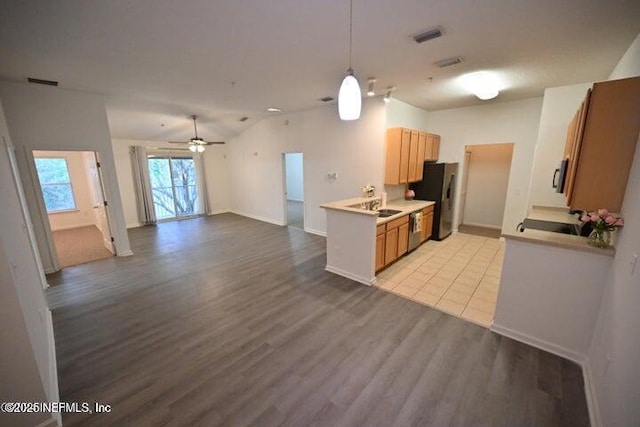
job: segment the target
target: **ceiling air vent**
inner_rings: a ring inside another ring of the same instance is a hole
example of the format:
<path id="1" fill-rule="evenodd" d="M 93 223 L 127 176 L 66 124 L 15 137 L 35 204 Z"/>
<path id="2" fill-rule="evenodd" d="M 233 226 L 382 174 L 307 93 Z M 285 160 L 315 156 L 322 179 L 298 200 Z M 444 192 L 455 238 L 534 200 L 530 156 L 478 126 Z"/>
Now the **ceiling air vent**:
<path id="1" fill-rule="evenodd" d="M 244 122 L 248 120 L 248 117 L 246 116 L 243 117 L 239 119 L 240 122 Z"/>
<path id="2" fill-rule="evenodd" d="M 329 102 L 334 100 L 334 98 L 330 96 L 326 96 L 322 98 L 319 99 L 323 102 Z"/>
<path id="3" fill-rule="evenodd" d="M 420 33 L 412 36 L 416 43 L 422 43 L 426 41 L 441 37 L 444 33 L 441 27 L 435 27 Z"/>
<path id="4" fill-rule="evenodd" d="M 458 64 L 464 61 L 462 57 L 453 57 L 455 58 L 450 58 L 438 61 L 434 63 L 437 67 L 444 68 Z"/>
<path id="5" fill-rule="evenodd" d="M 59 82 L 55 81 L 40 79 L 28 77 L 27 80 L 30 84 L 31 83 L 46 85 L 53 86 L 57 87 L 59 84 Z"/>

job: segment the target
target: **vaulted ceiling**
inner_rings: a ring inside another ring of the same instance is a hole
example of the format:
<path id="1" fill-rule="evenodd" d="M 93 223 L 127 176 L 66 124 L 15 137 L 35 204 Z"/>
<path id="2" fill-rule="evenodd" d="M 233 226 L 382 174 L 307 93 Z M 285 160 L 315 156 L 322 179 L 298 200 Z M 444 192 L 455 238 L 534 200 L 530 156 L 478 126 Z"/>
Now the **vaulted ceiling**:
<path id="1" fill-rule="evenodd" d="M 189 114 L 198 114 L 200 135 L 209 139 L 229 138 L 267 115 L 266 108 L 274 106 L 288 113 L 324 105 L 320 98 L 330 96 L 335 98 L 348 64 L 349 0 L 236 0 L 139 0 L 117 1 L 83 0 L 5 0 L 0 15 L 0 79 L 18 81 L 31 77 L 59 81 L 60 87 L 105 94 L 112 137 L 161 140 L 191 137 L 192 129 Z M 539 96 L 548 87 L 605 79 L 640 31 L 640 0 L 486 0 L 353 0 L 353 67 L 364 92 L 368 76 L 377 78 L 376 91 L 381 96 L 387 86 L 395 86 L 394 97 L 427 110 L 476 105 L 482 103 L 460 85 L 458 77 L 467 72 L 486 70 L 494 72 L 501 80 L 502 90 L 496 102 Z M 435 26 L 441 26 L 445 36 L 418 45 L 410 36 Z M 439 69 L 433 62 L 456 56 L 463 57 L 463 63 Z"/>

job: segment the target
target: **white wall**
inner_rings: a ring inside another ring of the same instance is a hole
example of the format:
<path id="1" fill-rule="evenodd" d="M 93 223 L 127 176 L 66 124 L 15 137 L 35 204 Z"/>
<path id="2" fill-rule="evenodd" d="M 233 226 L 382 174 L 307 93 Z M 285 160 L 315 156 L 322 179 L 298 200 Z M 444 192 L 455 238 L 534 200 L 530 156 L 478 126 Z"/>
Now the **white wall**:
<path id="1" fill-rule="evenodd" d="M 627 426 L 636 425 L 640 419 L 640 341 L 640 317 L 638 309 L 640 298 L 640 260 L 637 264 L 633 275 L 630 263 L 633 257 L 640 255 L 640 140 L 637 144 L 621 213 L 625 220 L 625 226 L 618 231 L 615 259 L 604 284 L 604 294 L 594 335 L 591 344 L 587 366 L 587 372 L 596 409 L 603 426 Z M 610 79 L 640 76 L 640 35 L 613 71 Z"/>
<path id="2" fill-rule="evenodd" d="M 383 188 L 385 131 L 384 124 L 384 104 L 380 98 L 363 100 L 362 117 L 356 121 L 340 121 L 335 105 L 296 113 L 284 114 L 259 122 L 228 143 L 229 173 L 233 208 L 237 213 L 284 226 L 284 182 L 282 162 L 282 153 L 303 152 L 304 159 L 305 230 L 321 234 L 326 232 L 326 214 L 319 206 L 323 203 L 360 196 L 360 188 L 367 184 L 375 185 L 377 189 Z M 327 174 L 337 172 L 337 180 L 330 179 Z"/>
<path id="3" fill-rule="evenodd" d="M 6 82 L 0 82 L 0 97 L 3 103 L 7 122 L 17 153 L 18 165 L 33 223 L 44 268 L 47 272 L 56 270 L 55 251 L 48 231 L 49 225 L 41 194 L 33 180 L 34 168 L 31 156 L 32 150 L 43 150 L 94 151 L 98 153 L 101 161 L 106 200 L 109 201 L 108 211 L 117 254 L 122 257 L 131 254 L 118 185 L 105 107 L 103 97 L 99 95 L 37 85 Z"/>
<path id="4" fill-rule="evenodd" d="M 507 194 L 513 149 L 513 144 L 470 145 L 467 150 L 471 153 L 469 162 L 466 197 L 464 205 L 464 224 L 488 227 L 501 229 Z"/>
<path id="5" fill-rule="evenodd" d="M 544 95 L 540 120 L 538 137 L 534 160 L 529 199 L 529 207 L 534 205 L 543 206 L 567 207 L 563 193 L 556 193 L 552 186 L 553 175 L 563 156 L 567 132 L 570 122 L 578 109 L 592 83 L 585 83 L 575 85 L 547 88 Z"/>
<path id="6" fill-rule="evenodd" d="M 137 227 L 141 225 L 138 217 L 130 152 L 130 147 L 139 145 L 149 148 L 156 148 L 175 149 L 176 145 L 161 141 L 128 140 L 112 139 L 113 155 L 116 161 L 116 172 L 122 198 L 122 202 L 127 228 Z M 225 145 L 207 146 L 203 155 L 206 183 L 208 193 L 210 214 L 226 212 L 230 211 L 229 188 L 229 181 L 226 154 L 227 150 Z"/>
<path id="7" fill-rule="evenodd" d="M 2 347 L 0 365 L 0 401 L 59 401 L 52 319 L 44 293 L 45 279 L 38 260 L 37 248 L 32 247 L 29 235 L 31 228 L 23 214 L 16 184 L 19 180 L 14 180 L 8 152 L 11 142 L 1 104 L 0 107 L 0 201 L 0 301 L 0 338 Z M 52 416 L 48 414 L 12 416 L 1 414 L 0 425 L 35 425 Z"/>
<path id="8" fill-rule="evenodd" d="M 85 162 L 85 152 L 59 151 L 51 151 L 37 150 L 33 152 L 34 158 L 48 157 L 61 158 L 66 159 L 77 209 L 73 211 L 52 213 L 48 214 L 49 221 L 52 231 L 60 230 L 91 225 L 97 225 L 93 207 L 93 199 L 86 169 Z"/>
<path id="9" fill-rule="evenodd" d="M 542 102 L 542 98 L 534 98 L 525 100 L 510 102 L 492 102 L 480 106 L 429 112 L 429 131 L 441 135 L 440 162 L 459 162 L 458 176 L 462 177 L 465 146 L 481 144 L 514 143 L 514 149 L 509 179 L 509 183 L 502 227 L 503 230 L 513 230 L 522 220 L 528 211 L 527 198 L 529 190 L 534 150 L 537 138 Z M 454 221 L 454 229 L 459 223 L 458 207 L 462 180 L 458 179 L 456 209 Z"/>
<path id="10" fill-rule="evenodd" d="M 391 101 L 385 105 L 385 114 L 386 128 L 402 127 L 424 131 L 430 131 L 429 127 L 429 112 L 425 110 L 391 97 Z"/>
<path id="11" fill-rule="evenodd" d="M 304 202 L 303 177 L 303 157 L 302 153 L 287 153 L 285 156 L 285 168 L 287 200 Z"/>

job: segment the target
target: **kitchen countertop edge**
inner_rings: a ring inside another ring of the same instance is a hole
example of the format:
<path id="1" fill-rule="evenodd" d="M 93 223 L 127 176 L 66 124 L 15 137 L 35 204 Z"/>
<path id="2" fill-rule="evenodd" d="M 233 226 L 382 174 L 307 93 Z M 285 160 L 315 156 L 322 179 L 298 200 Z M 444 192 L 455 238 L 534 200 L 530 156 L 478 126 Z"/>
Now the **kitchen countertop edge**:
<path id="1" fill-rule="evenodd" d="M 383 218 L 378 217 L 376 220 L 376 225 L 381 225 L 424 208 L 436 204 L 432 201 L 414 200 L 395 199 L 387 202 L 385 209 L 390 209 L 399 210 L 402 212 Z M 352 205 L 354 205 L 372 200 L 368 198 L 354 198 L 322 204 L 320 207 L 325 209 L 336 210 L 377 217 L 379 212 L 350 207 Z"/>
<path id="2" fill-rule="evenodd" d="M 502 237 L 513 240 L 572 250 L 576 250 L 593 254 L 611 257 L 615 257 L 615 249 L 613 246 L 606 248 L 596 248 L 588 245 L 586 237 L 577 236 L 532 229 L 527 229 L 522 232 L 502 233 Z"/>

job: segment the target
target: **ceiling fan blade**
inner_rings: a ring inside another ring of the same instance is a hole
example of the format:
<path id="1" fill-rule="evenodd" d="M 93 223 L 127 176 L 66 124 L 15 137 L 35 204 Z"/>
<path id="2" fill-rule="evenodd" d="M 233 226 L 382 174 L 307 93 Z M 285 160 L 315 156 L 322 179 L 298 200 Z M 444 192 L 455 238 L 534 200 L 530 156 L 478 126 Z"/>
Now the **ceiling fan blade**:
<path id="1" fill-rule="evenodd" d="M 169 143 L 178 144 L 189 144 L 189 141 L 168 141 Z"/>
<path id="2" fill-rule="evenodd" d="M 206 145 L 210 145 L 225 144 L 225 142 L 223 141 L 204 141 L 205 146 Z"/>

